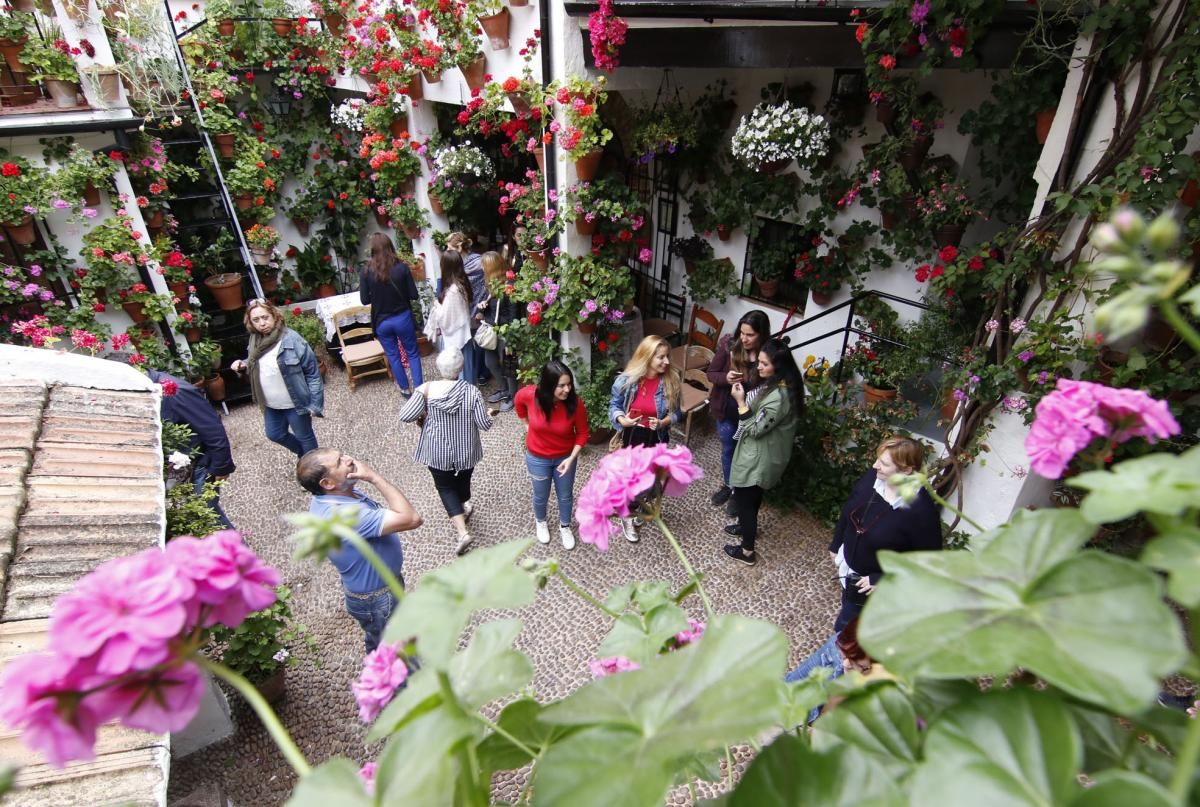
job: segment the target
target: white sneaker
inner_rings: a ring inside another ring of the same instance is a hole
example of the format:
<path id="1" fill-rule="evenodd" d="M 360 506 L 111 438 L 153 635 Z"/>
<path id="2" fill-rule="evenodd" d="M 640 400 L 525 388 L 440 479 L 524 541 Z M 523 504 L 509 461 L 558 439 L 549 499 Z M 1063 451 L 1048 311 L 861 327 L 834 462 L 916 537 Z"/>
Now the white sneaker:
<path id="1" fill-rule="evenodd" d="M 535 524 L 537 541 L 543 544 L 548 544 L 550 540 L 550 534 L 546 522 L 542 521 L 537 521 Z"/>
<path id="2" fill-rule="evenodd" d="M 473 511 L 473 506 L 472 501 L 468 500 L 462 503 L 464 508 L 463 515 L 465 520 L 469 521 L 472 515 Z"/>
<path id="3" fill-rule="evenodd" d="M 632 519 L 621 519 L 622 532 L 625 539 L 631 543 L 636 543 L 640 540 L 636 530 L 636 522 Z"/>
<path id="4" fill-rule="evenodd" d="M 456 551 L 456 555 L 460 556 L 466 553 L 473 541 L 473 537 L 469 533 L 462 536 L 461 537 L 455 551 Z"/>
<path id="5" fill-rule="evenodd" d="M 568 550 L 574 549 L 575 544 L 575 538 L 571 529 L 569 526 L 560 526 L 560 537 L 563 547 Z"/>

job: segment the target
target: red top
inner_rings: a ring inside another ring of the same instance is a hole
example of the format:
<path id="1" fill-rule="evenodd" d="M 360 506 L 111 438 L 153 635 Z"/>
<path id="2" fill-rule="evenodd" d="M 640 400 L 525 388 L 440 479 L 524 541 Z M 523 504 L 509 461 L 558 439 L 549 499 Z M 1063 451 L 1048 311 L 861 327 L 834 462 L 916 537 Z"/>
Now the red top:
<path id="1" fill-rule="evenodd" d="M 535 398 L 535 386 L 529 385 L 518 391 L 514 399 L 516 415 L 528 422 L 527 449 L 533 455 L 547 459 L 562 457 L 571 453 L 575 445 L 583 446 L 588 438 L 586 407 L 581 399 L 577 401 L 574 416 L 568 416 L 564 402 L 555 400 L 551 417 L 548 421 Z"/>
<path id="2" fill-rule="evenodd" d="M 626 417 L 636 417 L 640 426 L 650 428 L 649 418 L 657 416 L 657 407 L 656 396 L 661 378 L 657 376 L 652 378 L 644 378 L 638 382 L 636 393 L 631 405 L 631 411 L 626 413 Z"/>

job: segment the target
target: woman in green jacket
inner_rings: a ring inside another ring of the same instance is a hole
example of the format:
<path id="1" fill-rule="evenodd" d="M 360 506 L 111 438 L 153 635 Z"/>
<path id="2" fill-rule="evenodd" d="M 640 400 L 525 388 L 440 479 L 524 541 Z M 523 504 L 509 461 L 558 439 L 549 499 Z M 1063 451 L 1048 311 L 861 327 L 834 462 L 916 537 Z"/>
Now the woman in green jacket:
<path id="1" fill-rule="evenodd" d="M 757 521 L 764 490 L 774 487 L 782 477 L 790 459 L 797 422 L 804 409 L 804 390 L 802 377 L 789 348 L 781 339 L 769 339 L 758 351 L 757 372 L 762 383 L 748 394 L 740 383 L 732 384 L 731 395 L 737 406 L 738 417 L 737 442 L 730 473 L 730 479 L 738 521 L 724 528 L 727 533 L 741 537 L 741 543 L 726 545 L 723 550 L 730 557 L 749 565 L 757 563 L 755 545 L 758 529 Z"/>

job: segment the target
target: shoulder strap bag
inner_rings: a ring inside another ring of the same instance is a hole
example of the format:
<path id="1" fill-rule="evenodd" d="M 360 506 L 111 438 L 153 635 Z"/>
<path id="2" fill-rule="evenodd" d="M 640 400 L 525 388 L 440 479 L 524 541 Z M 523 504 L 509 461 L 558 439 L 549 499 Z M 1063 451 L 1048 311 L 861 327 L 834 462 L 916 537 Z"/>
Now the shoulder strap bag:
<path id="1" fill-rule="evenodd" d="M 481 348 L 485 350 L 494 350 L 498 342 L 498 333 L 493 324 L 488 324 L 485 319 L 478 327 L 474 334 L 473 338 L 476 344 Z M 496 313 L 494 319 L 494 323 L 498 323 L 499 313 L 499 301 L 497 298 Z"/>

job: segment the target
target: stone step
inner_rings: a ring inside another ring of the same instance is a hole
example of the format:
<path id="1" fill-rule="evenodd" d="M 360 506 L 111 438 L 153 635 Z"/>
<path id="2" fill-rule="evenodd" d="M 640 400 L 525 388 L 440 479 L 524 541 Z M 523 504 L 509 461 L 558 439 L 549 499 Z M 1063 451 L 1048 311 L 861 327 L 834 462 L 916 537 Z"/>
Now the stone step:
<path id="1" fill-rule="evenodd" d="M 72 764 L 61 770 L 44 765 L 36 765 L 20 769 L 16 777 L 16 786 L 21 789 L 12 794 L 13 803 L 28 807 L 60 807 L 67 804 L 96 806 L 111 805 L 157 806 L 166 804 L 167 773 L 169 762 L 168 747 L 162 745 L 118 752 L 98 756 L 93 762 Z"/>
<path id="2" fill-rule="evenodd" d="M 133 447 L 86 447 L 73 444 L 61 444 L 40 440 L 30 476 L 141 478 L 159 478 L 163 474 L 159 451 L 155 448 Z M 3 469 L 0 465 L 0 484 L 3 484 Z"/>

